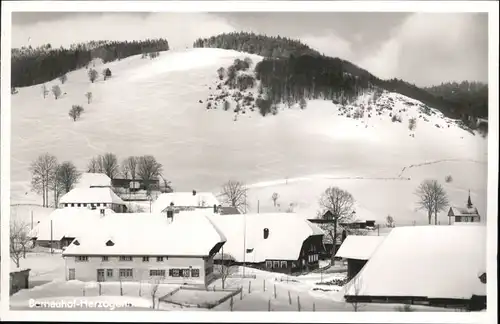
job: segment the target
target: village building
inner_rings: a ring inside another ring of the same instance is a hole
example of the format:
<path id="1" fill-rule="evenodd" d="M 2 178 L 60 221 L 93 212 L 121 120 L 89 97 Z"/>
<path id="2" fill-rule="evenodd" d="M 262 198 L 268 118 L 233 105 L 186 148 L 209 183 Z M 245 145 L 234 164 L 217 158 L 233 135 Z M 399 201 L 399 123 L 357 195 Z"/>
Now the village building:
<path id="1" fill-rule="evenodd" d="M 76 188 L 111 188 L 111 180 L 106 174 L 102 173 L 82 173 L 75 187 Z"/>
<path id="2" fill-rule="evenodd" d="M 66 265 L 66 280 L 95 281 L 148 281 L 156 279 L 161 279 L 163 283 L 173 283 L 205 286 L 214 280 L 213 263 L 213 257 L 221 248 L 227 239 L 208 218 L 202 215 L 194 214 L 177 217 L 168 217 L 164 214 L 130 214 L 123 216 L 116 214 L 111 214 L 87 225 L 87 230 L 80 233 L 66 249 L 63 253 Z"/>
<path id="3" fill-rule="evenodd" d="M 468 199 L 466 207 L 450 207 L 448 214 L 449 220 L 449 224 L 457 223 L 461 223 L 480 222 L 481 218 L 477 209 L 472 203 L 470 195 L 470 191 L 469 194 Z"/>
<path id="4" fill-rule="evenodd" d="M 121 213 L 126 212 L 127 207 L 124 201 L 114 193 L 112 189 L 108 187 L 94 187 L 90 188 L 77 188 L 73 189 L 61 197 L 59 201 L 59 208 L 81 208 L 96 209 L 105 208 L 113 210 L 114 212 Z"/>
<path id="5" fill-rule="evenodd" d="M 215 258 L 215 262 L 230 265 L 243 265 L 269 271 L 292 274 L 309 271 L 319 268 L 319 254 L 322 250 L 323 231 L 317 226 L 308 221 L 303 215 L 291 213 L 271 213 L 223 215 L 206 212 L 209 218 L 224 234 L 227 238 L 227 242 Z M 182 212 L 179 217 L 183 216 Z"/>
<path id="6" fill-rule="evenodd" d="M 343 242 L 335 256 L 339 258 L 346 259 L 347 263 L 347 274 L 349 280 L 356 276 L 365 265 L 375 251 L 385 238 L 384 236 L 365 236 L 349 235 Z"/>
<path id="7" fill-rule="evenodd" d="M 114 213 L 111 209 L 102 208 L 94 210 L 86 208 L 60 208 L 55 210 L 46 218 L 36 224 L 31 230 L 29 234 L 33 241 L 35 246 L 45 247 L 60 250 L 66 247 L 77 237 L 84 234 L 89 228 L 88 224 L 92 224 L 101 218 Z"/>
<path id="8" fill-rule="evenodd" d="M 479 224 L 472 224 L 468 226 L 439 226 L 435 225 L 398 227 L 394 228 L 385 238 L 376 249 L 360 272 L 343 288 L 343 293 L 347 302 L 400 303 L 471 310 L 480 310 L 486 308 L 486 226 Z"/>
<path id="9" fill-rule="evenodd" d="M 163 213 L 167 211 L 167 208 L 173 208 L 176 212 L 185 210 L 208 209 L 212 210 L 216 209 L 221 205 L 213 193 L 207 192 L 198 192 L 194 190 L 191 192 L 180 192 L 164 193 L 158 196 L 152 207 L 152 211 L 155 213 Z"/>

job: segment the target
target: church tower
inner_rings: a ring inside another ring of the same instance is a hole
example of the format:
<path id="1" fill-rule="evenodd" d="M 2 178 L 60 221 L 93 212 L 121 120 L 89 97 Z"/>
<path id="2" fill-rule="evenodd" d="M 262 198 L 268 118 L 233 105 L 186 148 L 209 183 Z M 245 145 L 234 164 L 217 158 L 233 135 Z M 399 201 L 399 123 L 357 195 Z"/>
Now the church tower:
<path id="1" fill-rule="evenodd" d="M 469 189 L 469 192 L 467 204 L 467 208 L 472 208 L 473 206 L 472 201 L 471 203 L 470 191 Z"/>

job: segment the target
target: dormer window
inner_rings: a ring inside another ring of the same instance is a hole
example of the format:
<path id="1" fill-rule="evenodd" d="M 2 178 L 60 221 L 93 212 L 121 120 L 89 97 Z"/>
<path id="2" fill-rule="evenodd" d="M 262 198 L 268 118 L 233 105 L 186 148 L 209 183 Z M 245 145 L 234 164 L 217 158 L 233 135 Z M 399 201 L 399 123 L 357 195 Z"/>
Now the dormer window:
<path id="1" fill-rule="evenodd" d="M 74 245 L 79 246 L 80 244 L 78 240 L 75 240 L 73 243 Z"/>
<path id="2" fill-rule="evenodd" d="M 268 228 L 264 228 L 263 233 L 263 238 L 266 239 L 269 237 L 269 230 Z"/>
<path id="3" fill-rule="evenodd" d="M 106 246 L 114 246 L 114 242 L 110 240 L 109 239 L 106 243 Z"/>

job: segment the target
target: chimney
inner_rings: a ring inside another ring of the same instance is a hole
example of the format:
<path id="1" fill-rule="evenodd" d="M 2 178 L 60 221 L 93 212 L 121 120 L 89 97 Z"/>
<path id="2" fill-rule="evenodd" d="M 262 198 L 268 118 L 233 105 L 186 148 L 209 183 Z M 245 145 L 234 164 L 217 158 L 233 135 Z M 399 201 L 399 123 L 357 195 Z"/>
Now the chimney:
<path id="1" fill-rule="evenodd" d="M 174 214 L 174 210 L 173 205 L 174 207 L 173 201 L 167 209 L 167 220 L 170 220 L 168 221 L 173 222 Z"/>
<path id="2" fill-rule="evenodd" d="M 196 192 L 197 194 L 196 190 L 192 190 L 193 197 L 194 196 L 196 196 Z"/>
<path id="3" fill-rule="evenodd" d="M 216 214 L 218 210 L 217 206 L 215 203 L 213 206 L 213 210 L 214 214 Z"/>
<path id="4" fill-rule="evenodd" d="M 100 210 L 100 215 L 101 217 L 105 216 L 105 209 L 103 208 L 101 209 Z"/>

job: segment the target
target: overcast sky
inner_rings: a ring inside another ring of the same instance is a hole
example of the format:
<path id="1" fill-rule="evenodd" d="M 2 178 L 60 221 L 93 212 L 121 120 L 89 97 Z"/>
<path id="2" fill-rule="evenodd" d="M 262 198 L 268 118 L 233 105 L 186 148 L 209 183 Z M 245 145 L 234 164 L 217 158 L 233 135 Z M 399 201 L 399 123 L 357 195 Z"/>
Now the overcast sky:
<path id="1" fill-rule="evenodd" d="M 245 31 L 296 38 L 326 55 L 339 57 L 350 61 L 383 78 L 397 77 L 421 86 L 431 85 L 449 81 L 473 80 L 486 82 L 488 69 L 488 29 L 487 14 L 461 13 L 264 13 L 57 13 L 26 13 L 12 13 L 12 43 L 14 47 L 51 43 L 52 47 L 90 40 L 129 40 L 162 37 L 167 39 L 172 49 L 190 47 L 195 39 L 232 31 Z"/>

